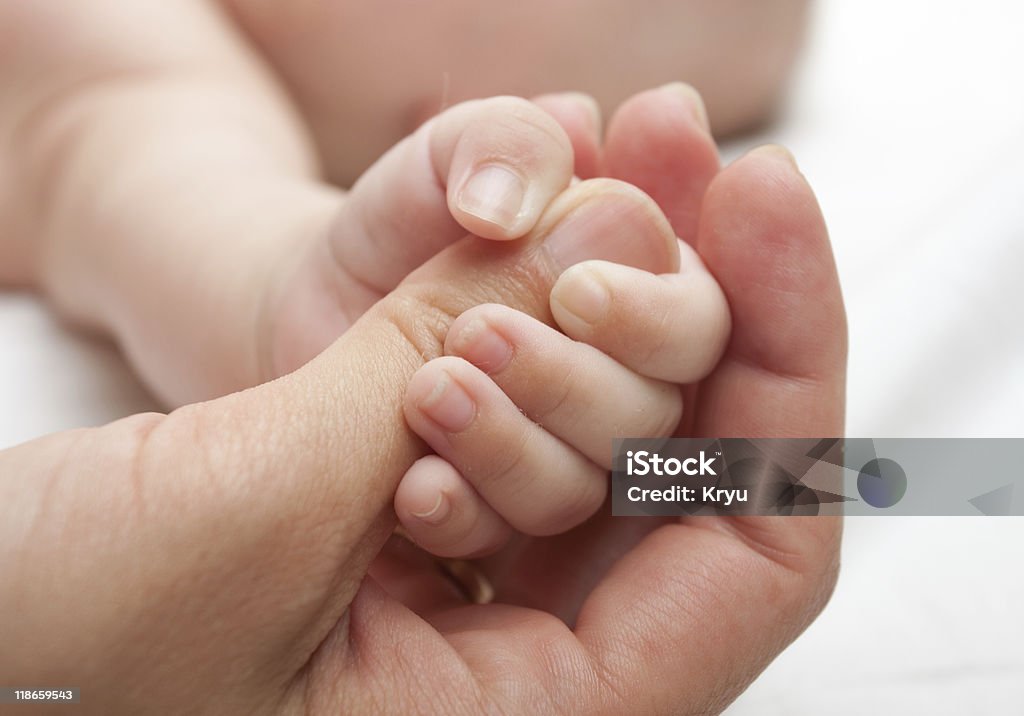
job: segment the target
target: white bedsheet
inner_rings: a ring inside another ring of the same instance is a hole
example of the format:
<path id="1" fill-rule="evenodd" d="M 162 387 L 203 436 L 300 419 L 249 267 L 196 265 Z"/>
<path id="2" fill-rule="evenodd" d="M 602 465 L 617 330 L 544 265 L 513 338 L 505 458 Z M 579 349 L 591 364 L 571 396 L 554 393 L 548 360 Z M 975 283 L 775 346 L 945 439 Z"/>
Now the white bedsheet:
<path id="1" fill-rule="evenodd" d="M 1011 1 L 833 0 L 819 3 L 810 45 L 788 109 L 772 129 L 725 147 L 727 157 L 764 140 L 790 145 L 818 193 L 832 231 L 850 316 L 851 336 L 848 431 L 852 436 L 1024 436 L 1024 41 L 1024 5 Z M 844 552 L 844 570 L 834 600 L 819 621 L 730 709 L 730 714 L 1024 713 L 1024 518 L 882 518 L 849 519 Z M 155 406 L 110 346 L 64 331 L 32 297 L 0 293 L 0 448 L 58 429 L 98 424 Z"/>

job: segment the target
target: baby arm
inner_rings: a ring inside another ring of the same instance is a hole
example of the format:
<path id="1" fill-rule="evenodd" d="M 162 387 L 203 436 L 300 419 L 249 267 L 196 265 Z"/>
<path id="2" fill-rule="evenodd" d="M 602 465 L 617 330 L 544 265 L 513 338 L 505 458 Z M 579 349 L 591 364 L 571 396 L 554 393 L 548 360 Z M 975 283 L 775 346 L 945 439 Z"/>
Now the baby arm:
<path id="1" fill-rule="evenodd" d="M 386 155 L 347 194 L 322 182 L 305 130 L 280 88 L 237 35 L 234 27 L 207 3 L 103 0 L 86 4 L 0 2 L 5 61 L 0 64 L 0 182 L 11 190 L 0 195 L 0 227 L 11 238 L 0 247 L 0 281 L 37 286 L 67 319 L 115 337 L 147 384 L 172 406 L 238 390 L 294 370 L 325 348 L 418 265 L 470 231 L 492 240 L 526 235 L 550 199 L 570 183 L 574 155 L 568 137 L 552 117 L 523 99 L 501 98 L 460 104 L 432 120 Z M 593 110 L 579 100 L 569 113 L 584 116 Z"/>

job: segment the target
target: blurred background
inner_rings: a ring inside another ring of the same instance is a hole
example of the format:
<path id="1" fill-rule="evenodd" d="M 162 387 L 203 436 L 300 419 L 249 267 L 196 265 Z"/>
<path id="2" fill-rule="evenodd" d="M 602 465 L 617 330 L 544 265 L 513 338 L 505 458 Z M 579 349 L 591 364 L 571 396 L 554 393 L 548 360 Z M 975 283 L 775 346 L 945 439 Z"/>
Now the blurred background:
<path id="1" fill-rule="evenodd" d="M 850 361 L 847 433 L 859 437 L 1024 437 L 1024 91 L 1024 5 L 1007 1 L 829 0 L 814 5 L 811 30 L 787 106 L 773 127 L 726 144 L 728 157 L 762 141 L 777 141 L 792 148 L 821 201 L 834 244 L 850 321 Z M 728 714 L 1024 714 L 1024 518 L 966 518 L 878 517 L 847 520 L 842 571 L 835 596 L 819 620 L 733 705 Z"/>
<path id="2" fill-rule="evenodd" d="M 727 161 L 759 142 L 779 142 L 791 148 L 818 194 L 831 230 L 849 313 L 851 337 L 848 434 L 857 437 L 1024 437 L 1024 41 L 1024 4 L 1010 1 L 826 0 L 813 5 L 810 33 L 786 104 L 775 122 L 753 134 L 729 140 L 722 149 Z M 730 714 L 861 714 L 865 713 L 994 714 L 1024 713 L 1024 518 L 877 518 L 849 519 L 844 548 L 844 568 L 834 599 L 819 620 L 729 709 Z M 66 331 L 30 296 L 0 292 L 0 449 L 51 431 L 102 423 L 156 406 L 111 346 Z"/>

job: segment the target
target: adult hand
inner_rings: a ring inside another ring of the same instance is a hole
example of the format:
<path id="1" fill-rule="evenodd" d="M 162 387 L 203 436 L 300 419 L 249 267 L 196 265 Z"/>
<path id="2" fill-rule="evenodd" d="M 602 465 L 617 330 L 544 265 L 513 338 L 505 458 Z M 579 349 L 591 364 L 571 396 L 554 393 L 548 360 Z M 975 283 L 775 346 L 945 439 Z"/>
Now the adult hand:
<path id="1" fill-rule="evenodd" d="M 0 655 L 0 672 L 12 683 L 59 683 L 81 685 L 86 707 L 97 712 L 310 712 L 315 713 L 708 711 L 726 704 L 813 618 L 828 596 L 837 564 L 838 524 L 824 518 L 697 520 L 672 523 L 599 519 L 562 538 L 524 542 L 486 564 L 504 604 L 467 605 L 420 553 L 393 549 L 370 566 L 394 527 L 390 504 L 397 481 L 424 448 L 402 425 L 401 398 L 410 374 L 440 350 L 447 326 L 463 309 L 496 300 L 548 319 L 547 292 L 567 259 L 606 258 L 657 273 L 672 271 L 674 241 L 650 200 L 620 183 L 580 183 L 554 202 L 522 245 L 461 241 L 428 262 L 311 364 L 274 383 L 163 416 L 137 416 L 103 428 L 52 436 L 0 454 L 0 494 L 13 518 L 4 523 L 0 612 L 19 616 L 0 622 L 0 641 L 16 646 Z M 651 191 L 686 239 L 682 216 L 699 203 L 698 247 L 733 304 L 734 337 L 720 368 L 701 387 L 694 433 L 757 435 L 841 434 L 844 337 L 842 308 L 826 235 L 809 190 L 789 161 L 770 151 L 751 154 L 716 176 L 702 201 L 680 151 L 698 136 L 663 97 L 647 98 L 659 113 L 622 111 L 610 128 L 606 164 Z M 640 139 L 636 154 L 616 145 L 618 132 Z M 558 235 L 577 255 L 549 250 Z M 642 149 L 662 148 L 658 167 Z"/>
<path id="2" fill-rule="evenodd" d="M 720 173 L 698 98 L 681 86 L 670 86 L 633 97 L 611 120 L 604 150 L 594 150 L 595 138 L 563 117 L 559 99 L 538 99 L 565 127 L 587 167 L 632 182 L 656 198 L 677 232 L 695 247 L 730 299 L 733 323 L 733 338 L 717 370 L 698 386 L 685 386 L 686 408 L 677 436 L 812 437 L 843 434 L 846 340 L 845 314 L 825 226 L 810 189 L 785 150 L 769 146 L 753 152 Z M 655 710 L 705 713 L 723 708 L 817 615 L 829 597 L 837 575 L 841 522 L 833 518 L 705 518 L 674 520 L 612 518 L 605 515 L 555 539 L 524 539 L 479 563 L 502 601 L 557 615 L 580 635 L 594 629 L 595 615 L 622 622 L 619 629 L 596 628 L 608 649 L 621 650 L 615 662 L 628 697 Z M 611 292 L 608 325 L 629 326 L 623 318 L 645 308 L 637 299 L 657 294 L 650 286 L 662 285 L 666 320 L 678 320 L 688 311 L 677 288 L 685 276 L 657 276 L 598 263 L 588 265 Z M 562 321 L 562 329 L 628 363 L 630 354 L 672 360 L 671 346 L 658 344 L 657 337 Z M 420 564 L 420 580 L 412 580 L 416 563 L 408 554 L 392 558 L 376 572 L 394 583 L 388 588 L 411 603 L 422 602 L 432 579 Z"/>
<path id="3" fill-rule="evenodd" d="M 812 193 L 787 151 L 773 147 L 760 148 L 718 173 L 717 158 L 693 95 L 672 87 L 641 94 L 623 105 L 613 118 L 597 165 L 603 173 L 631 182 L 656 198 L 678 234 L 695 247 L 730 299 L 733 337 L 717 370 L 698 386 L 685 386 L 685 412 L 677 436 L 810 437 L 842 435 L 845 406 L 846 325 L 840 290 L 825 226 Z M 625 617 L 609 648 L 625 648 L 620 663 L 638 684 L 631 696 L 664 709 L 700 713 L 722 709 L 817 615 L 829 597 L 837 575 L 841 522 L 832 518 L 700 518 L 679 520 L 629 519 L 604 516 L 557 538 L 524 541 L 482 563 L 500 598 L 559 615 L 579 631 L 590 624 L 594 614 L 638 609 L 643 615 L 634 620 Z M 599 265 L 594 265 L 612 291 L 614 310 L 606 317 L 617 324 L 637 306 L 630 303 L 629 284 Z M 664 349 L 628 332 L 596 345 L 614 356 L 633 349 Z M 582 341 L 610 334 L 597 324 L 589 336 L 583 328 L 572 333 Z M 619 270 L 632 284 L 665 279 Z M 575 145 L 592 143 L 577 131 L 569 131 Z"/>

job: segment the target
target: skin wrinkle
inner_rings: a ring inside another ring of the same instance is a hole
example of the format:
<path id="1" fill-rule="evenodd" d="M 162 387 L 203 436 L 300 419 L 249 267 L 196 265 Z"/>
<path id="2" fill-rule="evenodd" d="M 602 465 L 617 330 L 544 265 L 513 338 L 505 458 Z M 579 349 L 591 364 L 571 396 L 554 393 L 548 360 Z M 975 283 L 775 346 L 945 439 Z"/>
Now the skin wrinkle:
<path id="1" fill-rule="evenodd" d="M 716 551 L 715 555 L 707 554 L 699 558 L 689 560 L 685 573 L 669 569 L 648 577 L 654 584 L 645 586 L 644 593 L 674 594 L 679 596 L 669 604 L 661 604 L 649 622 L 660 623 L 664 621 L 661 616 L 677 619 L 686 619 L 689 612 L 695 609 L 690 619 L 700 619 L 700 613 L 729 614 L 731 600 L 723 596 L 722 587 L 732 589 L 734 585 L 747 583 L 747 579 L 737 580 L 724 577 L 722 567 L 727 564 L 734 569 L 741 569 L 740 564 L 747 564 L 745 559 L 725 561 Z M 689 531 L 697 528 L 698 520 L 686 520 L 681 523 L 664 525 L 646 539 L 663 539 L 667 531 Z M 643 646 L 639 647 L 634 644 L 630 652 L 624 655 L 623 667 L 629 668 L 630 656 L 638 649 L 643 651 Z M 652 607 L 650 600 L 642 600 L 632 605 L 633 610 Z M 718 608 L 706 607 L 709 599 L 720 604 Z M 732 552 L 733 545 L 727 543 L 720 546 Z M 738 603 L 745 603 L 744 595 L 740 594 Z M 692 708 L 695 704 L 687 704 L 687 713 Z M 658 639 L 658 635 L 652 634 L 651 639 Z M 745 573 L 749 567 L 742 567 Z"/>
<path id="2" fill-rule="evenodd" d="M 548 386 L 544 393 L 551 399 L 543 403 L 532 418 L 542 424 L 554 414 L 565 412 L 565 408 L 574 392 L 574 387 L 579 380 L 580 366 L 578 361 L 572 361 L 568 364 L 568 368 L 558 383 L 557 387 Z"/>
<path id="3" fill-rule="evenodd" d="M 394 608 L 393 602 L 386 596 L 384 601 L 364 608 L 365 597 L 357 597 L 350 611 L 352 622 L 350 645 L 350 660 L 356 671 L 364 673 L 367 677 L 375 681 L 379 672 L 390 673 L 393 669 L 392 659 L 403 654 L 399 644 L 423 640 L 422 629 L 426 624 L 412 615 L 406 616 L 417 623 L 417 634 L 403 636 L 397 645 L 390 637 L 400 625 L 382 624 L 382 620 L 388 619 L 388 612 Z M 386 701 L 378 700 L 378 688 L 353 689 L 361 695 L 368 695 L 375 707 L 370 713 L 407 713 L 410 705 L 419 702 L 408 693 L 402 700 L 403 704 L 397 711 L 386 707 Z M 460 654 L 442 641 L 430 636 L 429 646 L 442 648 L 447 654 L 461 661 Z M 381 592 L 381 587 L 370 579 L 363 589 L 370 592 Z M 421 670 L 416 662 L 409 662 L 410 673 L 417 673 Z M 384 699 L 393 697 L 390 693 Z M 352 712 L 361 712 L 359 708 Z"/>
<path id="4" fill-rule="evenodd" d="M 658 337 L 656 340 L 647 342 L 643 347 L 642 351 L 642 355 L 638 357 L 637 365 L 642 365 L 650 363 L 655 356 L 664 350 L 667 339 L 670 334 L 667 328 L 676 317 L 670 306 L 662 305 L 655 308 L 659 313 L 659 318 L 656 326 L 651 334 Z"/>
<path id="5" fill-rule="evenodd" d="M 486 478 L 481 486 L 481 491 L 486 492 L 489 487 L 500 486 L 508 475 L 515 472 L 520 472 L 527 455 L 534 451 L 529 450 L 531 444 L 535 442 L 540 435 L 539 431 L 526 429 L 517 434 L 515 442 L 502 444 L 494 456 L 486 472 Z M 520 489 L 517 494 L 528 491 L 530 486 L 538 477 L 534 474 L 529 480 L 521 484 Z"/>
<path id="6" fill-rule="evenodd" d="M 393 286 L 389 286 L 387 281 L 380 278 L 374 281 L 351 268 L 352 253 L 341 248 L 356 245 L 377 254 L 377 259 L 369 263 L 384 267 L 406 264 L 405 257 L 398 251 L 399 247 L 396 243 L 380 239 L 372 226 L 380 220 L 374 221 L 366 214 L 372 208 L 365 202 L 353 202 L 349 199 L 341 209 L 342 217 L 348 216 L 352 221 L 337 220 L 332 229 L 328 242 L 332 257 L 336 265 L 345 271 L 351 280 L 381 296 L 385 295 Z M 358 237 L 357 242 L 352 234 Z M 388 226 L 389 232 L 394 230 Z"/>
<path id="7" fill-rule="evenodd" d="M 379 304 L 378 313 L 383 313 L 382 317 L 401 338 L 405 345 L 411 348 L 423 363 L 443 355 L 443 337 L 458 313 L 414 292 L 407 292 L 400 295 L 396 294 Z"/>
<path id="8" fill-rule="evenodd" d="M 388 289 L 377 283 L 372 283 L 359 272 L 351 268 L 349 254 L 339 249 L 343 238 L 337 234 L 343 225 L 341 221 L 336 221 L 326 242 L 332 265 L 344 275 L 339 276 L 334 272 L 328 272 L 327 282 L 333 289 L 339 305 L 343 305 L 343 288 L 353 284 L 370 294 L 380 297 L 386 294 Z M 364 245 L 373 247 L 374 251 L 383 252 L 391 249 L 381 249 L 381 243 L 375 241 L 370 234 L 366 233 L 364 212 L 358 210 L 353 213 L 357 217 L 355 223 L 357 227 L 361 227 L 363 232 L 362 236 Z M 350 325 L 360 317 L 346 310 L 346 316 Z M 351 225 L 344 225 L 344 229 L 351 229 Z M 347 235 L 346 240 L 351 242 L 351 237 Z M 343 207 L 341 211 L 344 215 L 346 211 Z M 389 259 L 384 263 L 391 263 Z"/>
<path id="9" fill-rule="evenodd" d="M 211 455 L 209 464 L 207 469 L 213 470 L 216 469 L 210 466 L 214 462 L 218 462 L 218 463 L 223 461 L 223 456 L 215 460 Z M 210 475 L 211 474 L 220 474 L 219 471 L 211 471 Z M 219 431 L 214 430 L 215 433 Z"/>
<path id="10" fill-rule="evenodd" d="M 538 647 L 541 658 L 538 663 L 544 664 L 548 673 L 559 673 L 560 677 L 551 682 L 547 689 L 549 699 L 567 713 L 579 712 L 572 705 L 580 703 L 581 698 L 597 684 L 597 678 L 586 654 L 580 648 L 574 636 L 558 635 L 563 638 L 543 640 Z M 562 692 L 556 691 L 556 686 L 561 688 Z"/>
<path id="11" fill-rule="evenodd" d="M 131 502 L 135 513 L 135 518 L 141 522 L 145 520 L 147 511 L 146 507 L 147 501 L 144 493 L 146 484 L 144 466 L 144 456 L 147 450 L 147 444 L 152 434 L 166 417 L 162 414 L 153 413 L 131 418 L 132 420 L 147 421 L 133 431 L 132 448 L 132 458 L 128 467 L 128 480 L 132 486 Z"/>

